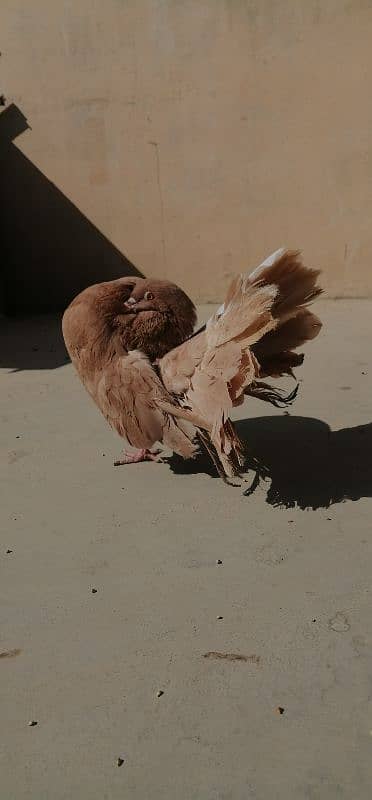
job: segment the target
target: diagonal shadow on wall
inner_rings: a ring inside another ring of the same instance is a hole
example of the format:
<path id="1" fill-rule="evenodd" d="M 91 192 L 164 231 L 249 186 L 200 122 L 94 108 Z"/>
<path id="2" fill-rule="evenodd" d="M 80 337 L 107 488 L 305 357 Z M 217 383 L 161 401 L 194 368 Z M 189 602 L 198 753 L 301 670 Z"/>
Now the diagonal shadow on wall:
<path id="1" fill-rule="evenodd" d="M 11 104 L 0 115 L 0 166 L 2 198 L 0 231 L 2 271 L 0 289 L 0 311 L 7 315 L 31 315 L 62 311 L 76 294 L 90 284 L 131 274 L 142 274 L 14 144 L 14 139 L 30 127 L 18 106 Z M 64 363 L 66 355 L 61 341 L 59 320 L 45 319 L 39 323 L 43 330 L 49 327 L 52 350 L 45 363 L 43 357 L 35 358 L 35 344 L 29 358 L 21 342 L 28 348 L 26 320 L 3 320 L 8 335 L 2 336 L 1 362 L 4 367 L 27 368 L 28 359 L 32 364 L 36 360 L 38 368 Z M 31 338 L 37 338 L 39 327 L 34 321 Z M 13 337 L 11 327 L 15 328 Z M 22 367 L 18 362 L 21 357 Z"/>

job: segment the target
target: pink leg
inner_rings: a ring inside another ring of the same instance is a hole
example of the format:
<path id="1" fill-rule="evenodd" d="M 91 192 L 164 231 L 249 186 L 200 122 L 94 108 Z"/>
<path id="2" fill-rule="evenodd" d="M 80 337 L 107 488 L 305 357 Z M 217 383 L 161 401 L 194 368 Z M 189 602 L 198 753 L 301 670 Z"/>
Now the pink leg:
<path id="1" fill-rule="evenodd" d="M 114 466 L 118 466 L 125 465 L 133 463 L 137 463 L 145 461 L 159 461 L 160 450 L 153 452 L 147 449 L 143 448 L 130 453 L 123 450 L 123 457 L 119 460 L 114 461 Z"/>

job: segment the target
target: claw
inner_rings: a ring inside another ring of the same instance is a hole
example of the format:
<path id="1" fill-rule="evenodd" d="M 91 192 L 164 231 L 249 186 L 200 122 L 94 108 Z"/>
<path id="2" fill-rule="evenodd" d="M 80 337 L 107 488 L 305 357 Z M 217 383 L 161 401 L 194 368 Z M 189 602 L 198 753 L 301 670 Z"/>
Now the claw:
<path id="1" fill-rule="evenodd" d="M 161 460 L 159 457 L 162 451 L 158 450 L 153 452 L 147 449 L 143 448 L 132 452 L 123 451 L 123 458 L 118 460 L 114 461 L 114 466 L 120 466 L 129 464 L 134 463 L 138 463 L 146 461 L 151 461 L 160 462 Z"/>

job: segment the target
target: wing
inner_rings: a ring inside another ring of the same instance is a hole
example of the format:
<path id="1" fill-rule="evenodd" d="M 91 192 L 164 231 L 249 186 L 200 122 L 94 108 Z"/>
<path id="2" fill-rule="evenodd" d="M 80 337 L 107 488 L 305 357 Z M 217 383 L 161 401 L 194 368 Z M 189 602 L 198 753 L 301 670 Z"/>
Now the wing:
<path id="1" fill-rule="evenodd" d="M 254 380 L 257 373 L 257 363 L 251 351 L 251 345 L 276 325 L 270 309 L 276 295 L 276 287 L 252 287 L 244 277 L 240 276 L 230 288 L 224 312 L 220 315 L 214 314 L 205 329 L 169 353 L 159 361 L 160 374 L 168 391 L 181 396 L 181 402 L 206 421 L 210 440 L 226 475 L 233 475 L 232 467 L 241 460 L 241 445 L 228 419 L 233 406 L 243 401 L 245 388 Z"/>
<path id="2" fill-rule="evenodd" d="M 207 347 L 205 329 L 166 354 L 158 363 L 163 383 L 169 392 L 178 396 L 184 395 L 190 388 L 192 378 L 206 351 Z"/>
<path id="3" fill-rule="evenodd" d="M 111 426 L 135 448 L 150 448 L 157 442 L 161 442 L 184 457 L 192 457 L 196 449 L 193 441 L 196 433 L 195 425 L 199 420 L 178 406 L 163 386 L 154 369 L 144 354 L 138 351 L 132 351 L 128 355 L 117 358 L 104 369 L 97 383 L 95 395 L 96 403 Z"/>
<path id="4" fill-rule="evenodd" d="M 104 369 L 97 384 L 96 393 L 96 400 L 104 416 L 112 427 L 133 446 L 149 448 L 162 438 L 163 420 L 162 412 L 157 408 L 156 401 L 157 388 L 156 377 L 152 373 L 151 367 L 141 355 L 136 353 L 132 353 L 126 356 L 117 358 Z"/>
<path id="5" fill-rule="evenodd" d="M 212 316 L 205 328 L 178 347 L 171 351 L 158 362 L 162 379 L 168 391 L 177 395 L 185 395 L 187 399 L 193 398 L 192 407 L 201 409 L 205 404 L 197 401 L 197 396 L 200 391 L 215 394 L 217 386 L 221 388 L 225 397 L 227 393 L 231 400 L 237 399 L 239 387 L 243 388 L 246 382 L 254 379 L 254 363 L 250 353 L 251 346 L 275 327 L 276 323 L 270 311 L 278 290 L 273 286 L 252 286 L 247 279 L 240 275 L 230 287 L 222 315 L 217 312 Z"/>

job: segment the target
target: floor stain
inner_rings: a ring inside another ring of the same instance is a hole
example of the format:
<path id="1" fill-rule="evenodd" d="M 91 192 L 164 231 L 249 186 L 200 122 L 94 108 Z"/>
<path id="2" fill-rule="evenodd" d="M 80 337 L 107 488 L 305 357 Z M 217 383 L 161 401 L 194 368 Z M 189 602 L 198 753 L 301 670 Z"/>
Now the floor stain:
<path id="1" fill-rule="evenodd" d="M 21 652 L 21 649 L 15 648 L 17 649 L 7 650 L 0 652 L 0 659 L 11 658 L 18 656 Z"/>
<path id="2" fill-rule="evenodd" d="M 260 656 L 254 655 L 246 655 L 235 653 L 228 653 L 216 651 L 210 651 L 203 654 L 204 658 L 216 659 L 232 661 L 240 661 L 254 663 L 258 665 L 260 662 Z"/>
<path id="3" fill-rule="evenodd" d="M 336 632 L 347 632 L 350 628 L 350 624 L 346 615 L 341 612 L 337 612 L 335 616 L 329 620 L 328 624 L 328 628 Z"/>
<path id="4" fill-rule="evenodd" d="M 18 450 L 16 451 L 10 451 L 8 455 L 8 463 L 11 464 L 15 463 L 19 460 L 23 458 L 29 454 L 26 450 Z"/>

